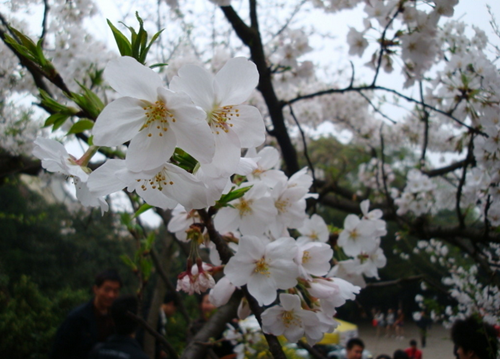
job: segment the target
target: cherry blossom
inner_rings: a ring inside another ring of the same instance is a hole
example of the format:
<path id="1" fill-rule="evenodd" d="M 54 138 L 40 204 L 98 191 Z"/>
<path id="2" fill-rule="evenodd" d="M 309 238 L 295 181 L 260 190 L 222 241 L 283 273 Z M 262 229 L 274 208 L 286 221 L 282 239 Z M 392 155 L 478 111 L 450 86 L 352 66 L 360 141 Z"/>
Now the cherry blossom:
<path id="1" fill-rule="evenodd" d="M 263 330 L 264 332 L 278 336 L 282 335 L 286 337 L 289 342 L 296 342 L 305 335 L 309 344 L 313 345 L 322 338 L 323 334 L 320 329 L 320 321 L 314 312 L 302 309 L 300 298 L 296 295 L 282 293 L 279 298 L 281 304 L 267 309 L 262 314 Z"/>
<path id="2" fill-rule="evenodd" d="M 124 56 L 110 62 L 105 69 L 105 76 L 113 88 L 118 92 L 121 97 L 107 105 L 97 119 L 93 129 L 95 144 L 101 146 L 117 146 L 131 140 L 127 153 L 126 160 L 127 167 L 132 171 L 150 170 L 161 166 L 173 153 L 176 146 L 180 147 L 201 162 L 206 163 L 211 161 L 215 150 L 213 139 L 208 126 L 204 120 L 206 114 L 193 104 L 190 98 L 183 94 L 176 93 L 165 88 L 158 74 L 129 57 Z"/>
<path id="3" fill-rule="evenodd" d="M 270 305 L 277 297 L 276 289 L 287 289 L 296 285 L 298 274 L 298 268 L 293 259 L 296 257 L 297 247 L 293 238 L 286 237 L 280 238 L 273 242 L 270 242 L 264 238 L 253 236 L 243 236 L 240 240 L 237 253 L 228 262 L 224 270 L 225 275 L 234 286 L 240 286 L 247 285 L 249 293 L 259 302 L 259 305 Z"/>
<path id="4" fill-rule="evenodd" d="M 255 107 L 241 104 L 248 99 L 258 82 L 259 75 L 255 65 L 244 58 L 233 58 L 227 62 L 215 76 L 203 68 L 195 65 L 186 65 L 179 70 L 178 75 L 171 80 L 170 88 L 179 91 L 183 91 L 188 94 L 194 103 L 206 111 L 206 118 L 215 139 L 216 147 L 214 157 L 210 165 L 205 165 L 204 170 L 213 175 L 225 175 L 234 173 L 234 169 L 239 163 L 241 148 L 251 148 L 261 145 L 264 140 L 265 129 L 261 114 Z"/>

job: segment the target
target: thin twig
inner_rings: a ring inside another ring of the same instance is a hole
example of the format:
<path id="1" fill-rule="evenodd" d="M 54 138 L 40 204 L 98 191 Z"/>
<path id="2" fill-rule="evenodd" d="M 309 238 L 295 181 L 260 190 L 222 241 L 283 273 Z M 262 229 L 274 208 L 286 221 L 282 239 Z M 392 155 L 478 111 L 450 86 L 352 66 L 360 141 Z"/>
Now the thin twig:
<path id="1" fill-rule="evenodd" d="M 172 358 L 176 359 L 179 357 L 178 356 L 175 350 L 165 338 L 165 337 L 160 334 L 149 325 L 145 320 L 138 316 L 130 312 L 127 312 L 127 316 L 128 316 L 133 319 L 139 324 L 150 334 L 156 338 L 160 343 L 167 351 Z"/>
<path id="2" fill-rule="evenodd" d="M 304 148 L 304 155 L 308 164 L 309 169 L 310 169 L 313 180 L 312 188 L 312 192 L 316 192 L 316 180 L 314 167 L 310 158 L 308 152 L 307 144 L 305 134 L 299 122 L 294 113 L 292 105 L 289 105 L 289 107 L 290 113 L 299 130 L 301 134 L 302 141 Z"/>

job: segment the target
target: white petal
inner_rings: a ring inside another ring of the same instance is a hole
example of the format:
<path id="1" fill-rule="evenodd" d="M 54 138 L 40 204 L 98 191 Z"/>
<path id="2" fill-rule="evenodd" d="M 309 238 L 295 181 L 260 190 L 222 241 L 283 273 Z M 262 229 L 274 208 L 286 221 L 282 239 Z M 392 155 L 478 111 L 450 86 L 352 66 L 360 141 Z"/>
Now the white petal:
<path id="1" fill-rule="evenodd" d="M 285 293 L 281 293 L 279 297 L 281 305 L 286 311 L 290 311 L 294 309 L 298 310 L 299 309 L 301 308 L 299 296 Z"/>
<path id="2" fill-rule="evenodd" d="M 263 274 L 258 274 L 258 273 L 251 276 L 248 281 L 247 286 L 249 293 L 258 301 L 259 305 L 269 305 L 276 299 L 277 295 L 277 285 L 273 278 L 269 277 Z"/>
<path id="3" fill-rule="evenodd" d="M 206 70 L 199 66 L 190 64 L 182 67 L 178 70 L 178 75 L 173 78 L 170 84 L 170 88 L 175 91 L 182 91 L 188 94 L 195 104 L 207 111 L 211 110 L 214 104 L 215 97 L 213 87 L 213 82 L 214 80 L 213 75 Z"/>
<path id="4" fill-rule="evenodd" d="M 224 305 L 228 302 L 235 289 L 235 287 L 230 281 L 227 277 L 222 277 L 212 289 L 210 292 L 210 302 L 214 304 L 217 307 Z"/>
<path id="5" fill-rule="evenodd" d="M 259 77 L 258 71 L 256 65 L 252 62 L 242 57 L 238 57 L 229 60 L 215 76 L 215 90 L 217 99 L 221 106 L 241 104 L 248 99 L 258 83 Z"/>
<path id="6" fill-rule="evenodd" d="M 157 168 L 166 163 L 173 154 L 176 144 L 176 139 L 175 134 L 171 131 L 163 132 L 163 136 L 159 136 L 159 133 L 149 133 L 146 128 L 137 134 L 131 141 L 126 156 L 126 165 L 129 170 L 137 172 Z"/>
<path id="7" fill-rule="evenodd" d="M 92 132 L 94 136 L 94 144 L 98 146 L 118 146 L 132 139 L 139 131 L 145 120 L 145 113 L 142 102 L 130 97 L 122 97 L 112 102 L 105 107 L 98 117 L 94 125 Z"/>
<path id="8" fill-rule="evenodd" d="M 232 283 L 236 286 L 243 286 L 247 283 L 254 272 L 255 268 L 255 263 L 250 263 L 235 256 L 229 260 L 224 269 L 224 273 Z"/>
<path id="9" fill-rule="evenodd" d="M 125 161 L 117 159 L 108 159 L 106 162 L 90 174 L 87 184 L 90 191 L 97 196 L 105 196 L 123 189 L 128 185 L 116 176 L 116 172 L 125 168 Z"/>
<path id="10" fill-rule="evenodd" d="M 157 88 L 163 85 L 159 75 L 149 68 L 141 64 L 132 57 L 125 56 L 110 61 L 106 67 L 104 73 L 105 78 L 114 89 L 122 96 L 128 96 L 147 101 L 154 102 L 157 96 Z"/>
<path id="11" fill-rule="evenodd" d="M 265 127 L 264 122 L 259 110 L 256 107 L 243 105 L 235 106 L 235 108 L 239 110 L 239 117 L 233 117 L 231 122 L 234 126 L 230 129 L 238 135 L 241 143 L 241 147 L 246 148 L 259 146 L 265 141 Z"/>

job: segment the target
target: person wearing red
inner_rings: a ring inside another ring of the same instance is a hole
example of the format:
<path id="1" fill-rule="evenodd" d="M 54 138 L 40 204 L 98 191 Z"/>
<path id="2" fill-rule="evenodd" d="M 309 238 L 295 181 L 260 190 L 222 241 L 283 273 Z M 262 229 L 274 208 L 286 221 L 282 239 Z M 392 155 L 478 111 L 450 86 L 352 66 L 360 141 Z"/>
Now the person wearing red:
<path id="1" fill-rule="evenodd" d="M 406 355 L 407 353 L 409 359 L 422 359 L 422 351 L 417 348 L 417 344 L 416 340 L 411 340 L 410 343 L 410 347 L 406 349 L 405 350 Z"/>

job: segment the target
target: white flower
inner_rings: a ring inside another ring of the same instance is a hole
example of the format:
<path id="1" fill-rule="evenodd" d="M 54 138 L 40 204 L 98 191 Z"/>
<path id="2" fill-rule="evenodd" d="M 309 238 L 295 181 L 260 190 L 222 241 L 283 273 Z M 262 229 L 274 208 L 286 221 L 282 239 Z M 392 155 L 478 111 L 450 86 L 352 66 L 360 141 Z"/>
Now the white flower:
<path id="1" fill-rule="evenodd" d="M 341 246 L 346 254 L 352 256 L 356 256 L 362 252 L 370 252 L 374 250 L 377 244 L 373 236 L 373 232 L 376 230 L 376 226 L 373 222 L 359 219 L 356 215 L 351 214 L 346 217 L 344 224 L 344 230 L 339 234 L 338 245 Z"/>
<path id="2" fill-rule="evenodd" d="M 181 241 L 187 241 L 187 235 L 186 230 L 188 230 L 191 225 L 195 223 L 201 223 L 201 218 L 196 210 L 192 210 L 188 211 L 181 205 L 177 205 L 172 211 L 172 217 L 169 222 L 167 228 L 169 232 L 174 233 L 177 239 Z"/>
<path id="3" fill-rule="evenodd" d="M 261 235 L 267 230 L 270 224 L 276 217 L 278 211 L 275 207 L 272 199 L 268 194 L 268 190 L 266 185 L 262 183 L 255 183 L 252 188 L 245 193 L 244 196 L 231 202 L 232 207 L 225 207 L 219 210 L 215 218 L 214 223 L 217 230 L 221 232 L 230 232 L 239 229 L 243 235 Z M 240 186 L 245 187 L 250 184 L 244 183 Z"/>
<path id="4" fill-rule="evenodd" d="M 211 269 L 211 266 L 205 263 L 200 263 L 200 265 L 194 264 L 190 270 L 191 271 L 184 272 L 180 274 L 177 283 L 176 291 L 183 291 L 191 295 L 195 293 L 201 294 L 209 289 L 214 287 L 215 281 L 210 273 L 206 271 Z"/>
<path id="5" fill-rule="evenodd" d="M 300 276 L 306 279 L 310 279 L 310 275 L 319 276 L 326 275 L 330 269 L 330 261 L 333 256 L 333 250 L 328 244 L 317 242 L 311 242 L 303 237 L 297 241 L 298 250 L 296 258 L 295 260 L 299 267 Z"/>
<path id="6" fill-rule="evenodd" d="M 42 167 L 51 172 L 57 172 L 72 177 L 76 190 L 76 196 L 82 205 L 88 207 L 100 207 L 102 214 L 109 209 L 108 205 L 101 195 L 97 195 L 90 192 L 87 183 L 89 176 L 87 172 L 78 162 L 75 158 L 68 153 L 63 145 L 55 140 L 47 139 L 39 137 L 34 142 L 33 155 L 42 160 Z"/>
<path id="7" fill-rule="evenodd" d="M 249 181 L 260 180 L 272 187 L 277 183 L 281 181 L 287 181 L 286 175 L 275 167 L 279 165 L 280 157 L 278 150 L 275 148 L 267 146 L 262 149 L 257 153 L 254 148 L 248 150 L 244 158 L 254 159 L 257 167 L 251 171 L 247 176 Z"/>
<path id="8" fill-rule="evenodd" d="M 308 292 L 315 297 L 321 299 L 321 305 L 326 315 L 335 315 L 335 308 L 343 305 L 348 300 L 355 300 L 355 294 L 359 294 L 360 288 L 341 278 L 333 277 L 329 275 L 327 278 L 315 278 L 309 282 Z"/>
<path id="9" fill-rule="evenodd" d="M 364 38 L 364 33 L 358 31 L 354 28 L 351 27 L 348 33 L 347 38 L 347 44 L 348 42 L 350 48 L 349 51 L 349 55 L 357 55 L 361 57 L 363 54 L 365 50 L 368 45 L 368 41 Z"/>
<path id="10" fill-rule="evenodd" d="M 297 295 L 282 293 L 280 296 L 281 305 L 274 306 L 265 310 L 262 315 L 263 332 L 277 336 L 284 335 L 289 342 L 296 342 L 309 333 L 313 334 L 313 337 L 317 338 L 317 331 L 321 334 L 318 340 L 309 340 L 312 338 L 307 338 L 310 345 L 314 344 L 321 339 L 323 333 L 319 331 L 320 323 L 319 319 L 314 312 L 302 309 L 300 299 Z"/>
<path id="11" fill-rule="evenodd" d="M 382 268 L 386 265 L 387 261 L 382 249 L 378 248 L 373 251 L 369 253 L 362 253 L 358 255 L 358 260 L 359 258 L 361 264 L 362 272 L 366 277 L 373 277 L 379 279 L 378 274 L 378 268 Z"/>
<path id="12" fill-rule="evenodd" d="M 203 68 L 195 65 L 185 65 L 179 70 L 178 75 L 172 79 L 170 87 L 177 91 L 185 91 L 197 105 L 207 112 L 206 118 L 215 138 L 216 148 L 212 163 L 204 166 L 204 170 L 211 176 L 233 174 L 238 164 L 241 153 L 241 148 L 251 148 L 261 145 L 265 138 L 265 126 L 261 115 L 256 107 L 241 104 L 247 100 L 257 85 L 259 77 L 256 65 L 242 57 L 229 60 L 215 76 Z"/>
<path id="13" fill-rule="evenodd" d="M 54 172 L 77 178 L 81 181 L 86 182 L 88 178 L 88 173 L 82 169 L 82 167 L 78 164 L 76 159 L 68 153 L 63 145 L 55 140 L 38 137 L 34 142 L 33 155 L 41 160 L 43 168 L 50 172 Z"/>
<path id="14" fill-rule="evenodd" d="M 127 167 L 133 171 L 151 170 L 160 166 L 166 162 L 173 153 L 176 146 L 182 148 L 200 162 L 207 163 L 211 161 L 215 150 L 213 137 L 205 119 L 206 114 L 192 103 L 190 99 L 184 94 L 175 93 L 163 87 L 162 82 L 158 74 L 141 64 L 131 57 L 122 57 L 110 62 L 107 66 L 104 73 L 111 86 L 122 96 L 106 106 L 97 119 L 93 129 L 94 139 L 94 144 L 101 146 L 118 146 L 130 140 L 130 144 L 126 154 Z"/>
<path id="15" fill-rule="evenodd" d="M 298 228 L 299 233 L 300 231 L 301 237 L 298 239 L 305 238 L 311 241 L 327 242 L 329 237 L 329 233 L 328 228 L 322 217 L 316 214 L 313 214 L 310 219 L 305 219 L 305 220 L 302 226 Z"/>
<path id="16" fill-rule="evenodd" d="M 205 186 L 193 175 L 179 167 L 169 163 L 165 163 L 159 167 L 138 172 L 133 172 L 128 169 L 124 160 L 117 160 L 111 159 L 104 164 L 92 173 L 89 179 L 89 187 L 92 192 L 101 195 L 106 195 L 120 189 L 127 187 L 129 191 L 134 191 L 145 200 L 148 204 L 165 209 L 170 208 L 175 208 L 179 203 L 189 210 L 203 208 L 211 204 L 207 198 Z"/>
<path id="17" fill-rule="evenodd" d="M 243 236 L 240 240 L 238 250 L 235 256 L 231 258 L 224 269 L 224 273 L 235 286 L 242 286 L 246 284 L 249 292 L 259 303 L 259 305 L 270 305 L 276 298 L 277 294 L 276 289 L 289 289 L 297 284 L 298 270 L 297 266 L 293 260 L 296 255 L 297 249 L 295 242 L 292 238 L 286 237 L 280 238 L 275 241 L 270 243 L 265 239 L 253 236 Z"/>
<path id="18" fill-rule="evenodd" d="M 275 184 L 275 185 L 271 192 L 271 197 L 274 201 L 274 205 L 277 210 L 277 216 L 270 224 L 270 230 L 274 237 L 280 236 L 286 228 L 296 228 L 301 226 L 306 216 L 305 210 L 306 206 L 306 202 L 304 196 L 308 193 L 308 188 L 300 186 L 287 187 L 287 182 L 282 181 Z"/>

